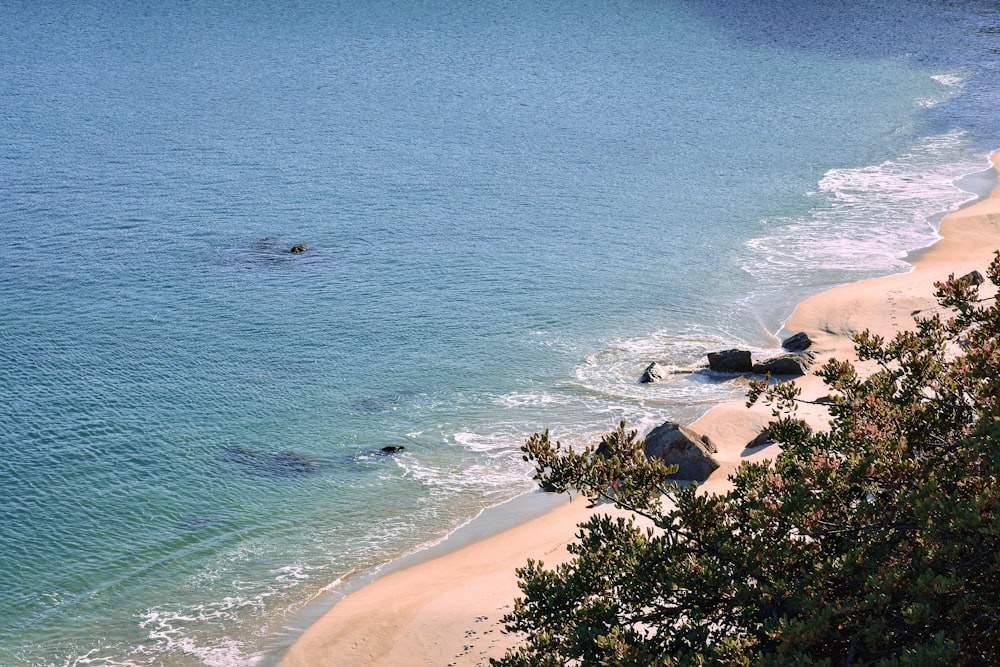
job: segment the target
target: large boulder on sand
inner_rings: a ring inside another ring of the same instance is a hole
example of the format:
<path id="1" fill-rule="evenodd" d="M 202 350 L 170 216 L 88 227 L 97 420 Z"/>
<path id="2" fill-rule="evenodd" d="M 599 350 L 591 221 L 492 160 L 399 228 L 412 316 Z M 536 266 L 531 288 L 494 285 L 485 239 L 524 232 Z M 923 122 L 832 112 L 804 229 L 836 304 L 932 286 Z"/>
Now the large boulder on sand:
<path id="1" fill-rule="evenodd" d="M 736 349 L 723 350 L 725 351 L 707 353 L 709 366 L 712 371 L 723 373 L 741 373 L 750 372 L 752 368 L 751 354 L 749 351 Z"/>
<path id="2" fill-rule="evenodd" d="M 639 383 L 654 383 L 663 380 L 666 374 L 663 368 L 655 362 L 651 362 L 645 369 L 642 375 L 639 379 Z"/>
<path id="3" fill-rule="evenodd" d="M 711 455 L 717 451 L 715 445 L 706 437 L 688 428 L 673 422 L 667 422 L 651 430 L 645 438 L 644 450 L 645 456 L 659 458 L 669 465 L 678 465 L 678 471 L 673 477 L 677 479 L 703 481 L 720 466 Z"/>
<path id="4" fill-rule="evenodd" d="M 983 275 L 977 270 L 974 270 L 964 275 L 959 278 L 956 282 L 963 281 L 968 281 L 972 285 L 980 285 L 984 283 L 985 279 Z"/>
<path id="5" fill-rule="evenodd" d="M 806 352 L 797 352 L 793 353 L 781 354 L 761 361 L 753 365 L 753 374 L 766 374 L 786 376 L 800 376 L 806 374 L 811 367 L 815 359 L 813 354 Z"/>
<path id="6" fill-rule="evenodd" d="M 766 427 L 744 446 L 747 449 L 753 449 L 764 446 L 776 444 L 770 432 L 770 426 Z M 813 430 L 809 425 L 803 422 L 802 426 L 807 434 L 812 434 Z"/>
<path id="7" fill-rule="evenodd" d="M 812 341 L 805 332 L 799 332 L 784 340 L 781 345 L 783 349 L 792 352 L 801 352 L 807 349 L 812 345 Z"/>

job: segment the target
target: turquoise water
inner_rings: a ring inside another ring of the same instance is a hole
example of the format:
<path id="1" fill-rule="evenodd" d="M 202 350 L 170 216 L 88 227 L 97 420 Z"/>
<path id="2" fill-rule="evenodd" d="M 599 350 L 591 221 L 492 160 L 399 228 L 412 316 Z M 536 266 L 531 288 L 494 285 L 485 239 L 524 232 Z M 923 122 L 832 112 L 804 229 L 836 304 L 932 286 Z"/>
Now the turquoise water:
<path id="1" fill-rule="evenodd" d="M 817 9 L 790 2 L 474 2 L 366 3 L 0 3 L 0 634 L 0 665 L 238 665 L 259 663 L 310 600 L 358 574 L 435 541 L 482 510 L 532 488 L 517 447 L 532 432 L 548 427 L 563 441 L 585 444 L 623 418 L 642 430 L 669 419 L 686 421 L 745 388 L 695 373 L 652 387 L 634 381 L 649 360 L 691 369 L 712 349 L 737 345 L 767 350 L 795 301 L 833 284 L 903 270 L 906 252 L 932 243 L 937 217 L 989 185 L 986 178 L 959 180 L 985 168 L 987 153 L 998 147 L 998 16 L 994 3 L 849 2 Z"/>

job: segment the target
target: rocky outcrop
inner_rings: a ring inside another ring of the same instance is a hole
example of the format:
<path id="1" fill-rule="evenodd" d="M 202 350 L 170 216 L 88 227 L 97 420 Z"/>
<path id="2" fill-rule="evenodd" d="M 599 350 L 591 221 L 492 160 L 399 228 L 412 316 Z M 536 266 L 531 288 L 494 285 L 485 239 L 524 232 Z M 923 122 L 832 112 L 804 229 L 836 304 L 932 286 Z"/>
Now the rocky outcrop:
<path id="1" fill-rule="evenodd" d="M 744 446 L 747 449 L 753 449 L 767 445 L 773 444 L 769 430 L 766 428 Z"/>
<path id="2" fill-rule="evenodd" d="M 708 353 L 709 368 L 713 371 L 723 373 L 743 373 L 750 372 L 753 366 L 750 352 L 745 350 L 733 349 Z"/>
<path id="3" fill-rule="evenodd" d="M 812 341 L 805 332 L 799 332 L 782 341 L 782 348 L 791 352 L 801 352 L 806 350 L 812 345 Z"/>
<path id="4" fill-rule="evenodd" d="M 674 422 L 667 422 L 651 430 L 645 439 L 644 448 L 645 456 L 659 458 L 669 465 L 678 465 L 678 472 L 672 476 L 677 479 L 703 481 L 720 466 L 711 455 L 717 451 L 715 445 L 705 436 Z"/>
<path id="5" fill-rule="evenodd" d="M 640 383 L 653 383 L 661 381 L 665 378 L 666 373 L 662 367 L 656 362 L 651 362 L 645 369 L 639 380 Z"/>
<path id="6" fill-rule="evenodd" d="M 972 285 L 980 285 L 984 283 L 985 279 L 983 275 L 977 270 L 974 270 L 960 277 L 956 282 L 961 281 L 963 282 L 968 281 Z"/>
<path id="7" fill-rule="evenodd" d="M 815 360 L 815 356 L 811 353 L 805 352 L 793 352 L 775 356 L 761 361 L 753 365 L 752 372 L 756 374 L 767 374 L 785 376 L 798 376 L 805 375 L 811 367 Z"/>
<path id="8" fill-rule="evenodd" d="M 770 428 L 769 427 L 762 430 L 758 435 L 748 442 L 745 446 L 746 449 L 754 449 L 765 446 L 777 444 L 776 443 L 770 432 Z M 802 422 L 802 426 L 807 434 L 813 434 L 813 429 L 806 423 Z"/>
<path id="9" fill-rule="evenodd" d="M 296 244 L 291 247 L 289 251 L 293 254 L 296 254 L 304 252 L 308 250 L 310 246 L 303 244 Z"/>

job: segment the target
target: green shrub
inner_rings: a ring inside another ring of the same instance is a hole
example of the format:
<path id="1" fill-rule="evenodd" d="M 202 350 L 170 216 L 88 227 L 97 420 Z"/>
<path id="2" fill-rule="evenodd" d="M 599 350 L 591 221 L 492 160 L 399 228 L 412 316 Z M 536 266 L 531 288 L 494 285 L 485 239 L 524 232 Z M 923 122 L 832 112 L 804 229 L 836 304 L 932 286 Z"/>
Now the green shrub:
<path id="1" fill-rule="evenodd" d="M 858 358 L 876 368 L 864 379 L 851 361 L 830 360 L 818 373 L 830 389 L 830 425 L 827 431 L 813 432 L 795 415 L 800 393 L 793 383 L 753 383 L 748 401 L 771 404 L 775 419 L 769 429 L 782 450 L 773 462 L 741 464 L 727 494 L 699 494 L 694 487 L 667 486 L 665 465 L 642 456 L 642 442 L 621 425 L 604 439 L 610 456 L 567 450 L 538 433 L 523 447 L 541 485 L 559 490 L 577 489 L 590 498 L 611 500 L 637 515 L 625 520 L 598 514 L 580 526 L 579 541 L 569 546 L 573 559 L 550 570 L 534 560 L 518 570 L 523 596 L 504 620 L 508 631 L 523 633 L 525 640 L 494 665 L 1000 665 L 1000 312 L 996 299 L 981 299 L 974 280 L 953 278 L 937 285 L 937 298 L 954 316 L 917 318 L 915 329 L 887 341 L 866 331 L 855 338 Z M 990 283 L 1000 287 L 1000 252 L 988 270 Z"/>

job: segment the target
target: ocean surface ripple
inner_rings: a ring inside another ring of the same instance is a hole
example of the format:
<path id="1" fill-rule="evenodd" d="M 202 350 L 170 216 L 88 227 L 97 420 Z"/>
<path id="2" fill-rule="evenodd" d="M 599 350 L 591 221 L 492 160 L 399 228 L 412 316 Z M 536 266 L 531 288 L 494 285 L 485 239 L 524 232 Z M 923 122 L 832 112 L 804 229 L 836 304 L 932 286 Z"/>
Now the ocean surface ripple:
<path id="1" fill-rule="evenodd" d="M 992 186 L 985 156 L 1000 145 L 996 3 L 983 0 L 960 2 L 729 3 L 701 0 L 642 3 L 431 0 L 427 2 L 133 3 L 0 3 L 0 399 L 0 665 L 242 665 L 271 663 L 312 601 L 399 557 L 435 542 L 485 509 L 533 488 L 518 446 L 544 427 L 569 445 L 590 444 L 622 418 L 641 432 L 667 419 L 691 421 L 717 401 L 743 396 L 745 385 L 700 372 L 706 351 L 738 346 L 763 352 L 775 349 L 781 324 L 796 300 L 832 285 L 905 269 L 906 254 L 934 242 L 939 217 Z M 669 381 L 646 387 L 635 380 L 651 360 L 677 372 Z"/>

